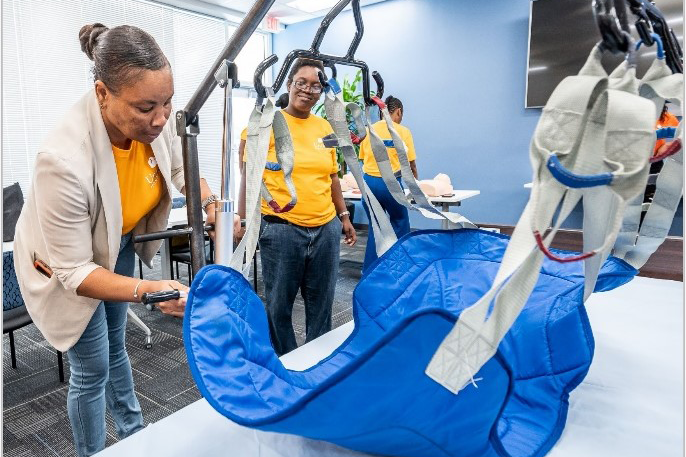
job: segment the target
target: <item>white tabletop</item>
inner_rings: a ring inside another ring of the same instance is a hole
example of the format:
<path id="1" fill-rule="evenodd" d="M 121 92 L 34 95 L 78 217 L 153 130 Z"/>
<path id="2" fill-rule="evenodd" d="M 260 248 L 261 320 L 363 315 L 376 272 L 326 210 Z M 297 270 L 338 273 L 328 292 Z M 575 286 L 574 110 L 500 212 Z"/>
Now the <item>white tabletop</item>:
<path id="1" fill-rule="evenodd" d="M 548 455 L 552 457 L 603 457 L 607 456 L 640 457 L 650 456 L 671 457 L 682 456 L 683 420 L 683 283 L 639 277 L 611 292 L 592 294 L 586 305 L 595 337 L 595 358 L 586 379 L 571 394 L 567 425 L 559 441 Z M 131 457 L 204 455 L 223 457 L 359 457 L 366 455 L 344 449 L 331 444 L 290 435 L 257 431 L 237 425 L 217 413 L 205 400 L 201 399 L 103 451 L 98 457 Z M 305 369 L 325 357 L 349 335 L 353 327 L 352 321 L 282 357 L 285 366 L 292 369 Z"/>
<path id="2" fill-rule="evenodd" d="M 181 208 L 176 208 L 171 210 L 170 215 L 168 221 L 167 228 L 182 226 L 187 224 L 187 207 L 183 207 Z M 206 218 L 206 214 L 202 210 L 203 220 L 207 219 Z"/>
<path id="3" fill-rule="evenodd" d="M 428 197 L 429 201 L 434 204 L 441 203 L 457 203 L 480 194 L 480 190 L 454 190 L 451 196 Z M 350 190 L 342 192 L 344 199 L 357 200 L 361 200 L 361 193 L 356 193 Z"/>

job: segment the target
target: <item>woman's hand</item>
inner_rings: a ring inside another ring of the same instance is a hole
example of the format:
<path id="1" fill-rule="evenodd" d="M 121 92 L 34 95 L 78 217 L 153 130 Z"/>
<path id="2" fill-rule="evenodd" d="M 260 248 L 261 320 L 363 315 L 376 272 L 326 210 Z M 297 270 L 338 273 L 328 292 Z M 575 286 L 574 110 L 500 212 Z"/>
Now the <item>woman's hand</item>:
<path id="1" fill-rule="evenodd" d="M 241 219 L 239 215 L 234 213 L 233 230 L 234 243 L 239 243 L 243 236 L 244 236 L 244 232 L 245 232 L 243 227 L 241 227 Z"/>
<path id="2" fill-rule="evenodd" d="M 343 232 L 345 236 L 344 242 L 349 246 L 354 246 L 357 239 L 356 232 L 348 216 L 344 216 L 342 221 L 343 227 Z"/>
<path id="3" fill-rule="evenodd" d="M 147 281 L 148 280 L 142 282 L 138 290 L 142 297 L 142 293 L 156 292 L 175 289 L 181 292 L 188 292 L 189 287 L 177 281 L 173 280 Z M 185 293 L 181 298 L 158 303 L 155 304 L 163 313 L 177 317 L 183 317 L 187 298 L 186 299 Z"/>
<path id="4" fill-rule="evenodd" d="M 215 224 L 215 210 L 216 202 L 208 205 L 204 210 L 206 210 L 206 215 L 205 226 L 209 225 L 214 226 Z M 215 229 L 207 232 L 214 242 L 215 240 Z"/>

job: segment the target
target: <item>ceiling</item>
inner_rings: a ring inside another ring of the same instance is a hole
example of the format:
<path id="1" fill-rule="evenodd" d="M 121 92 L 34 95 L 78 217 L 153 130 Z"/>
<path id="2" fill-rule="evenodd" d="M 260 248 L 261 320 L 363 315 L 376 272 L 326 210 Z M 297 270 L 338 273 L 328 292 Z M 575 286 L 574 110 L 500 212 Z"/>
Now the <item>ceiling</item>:
<path id="1" fill-rule="evenodd" d="M 326 1 L 321 0 L 318 2 L 327 5 L 324 9 L 310 13 L 286 5 L 294 0 L 275 0 L 274 4 L 270 10 L 269 15 L 277 18 L 283 24 L 288 25 L 316 18 L 323 17 L 331 8 Z M 254 0 L 205 0 L 197 3 L 205 3 L 215 7 L 226 9 L 228 14 L 234 13 L 246 13 L 252 7 L 255 2 Z M 385 0 L 360 0 L 360 5 L 365 6 L 381 2 Z"/>

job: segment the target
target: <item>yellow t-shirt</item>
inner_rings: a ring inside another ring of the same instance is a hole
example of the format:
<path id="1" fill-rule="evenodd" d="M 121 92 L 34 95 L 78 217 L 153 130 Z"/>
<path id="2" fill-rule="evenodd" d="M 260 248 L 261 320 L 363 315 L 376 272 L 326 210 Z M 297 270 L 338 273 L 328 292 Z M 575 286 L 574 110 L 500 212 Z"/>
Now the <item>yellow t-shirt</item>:
<path id="1" fill-rule="evenodd" d="M 294 149 L 294 165 L 292 176 L 298 198 L 296 206 L 288 212 L 276 214 L 263 198 L 261 202 L 261 213 L 267 215 L 275 215 L 299 226 L 314 227 L 324 225 L 336 217 L 336 212 L 332 199 L 331 186 L 332 182 L 331 175 L 338 172 L 338 165 L 335 148 L 325 148 L 322 138 L 334 132 L 329 123 L 321 117 L 311 115 L 306 119 L 295 118 L 282 110 L 291 135 Z M 291 200 L 282 171 L 264 170 L 264 180 L 268 189 L 277 203 L 283 208 Z M 272 131 L 267 161 L 277 163 L 274 138 Z M 247 128 L 241 134 L 241 139 L 247 140 Z"/>
<path id="2" fill-rule="evenodd" d="M 360 145 L 360 159 L 364 161 L 363 172 L 369 175 L 379 177 L 381 176 L 379 169 L 371 148 L 370 138 L 368 134 Z M 417 160 L 412 135 L 408 128 L 394 122 L 394 127 L 404 142 L 409 161 Z M 381 139 L 391 141 L 392 139 L 385 121 L 381 120 L 372 125 L 372 127 Z M 393 171 L 396 172 L 400 170 L 400 163 L 398 158 L 396 149 L 393 147 L 387 147 L 388 152 Z"/>
<path id="3" fill-rule="evenodd" d="M 162 177 L 150 145 L 138 142 L 133 140 L 129 150 L 124 150 L 112 146 L 118 177 L 122 209 L 122 234 L 129 233 L 144 216 L 158 204 L 162 196 Z"/>

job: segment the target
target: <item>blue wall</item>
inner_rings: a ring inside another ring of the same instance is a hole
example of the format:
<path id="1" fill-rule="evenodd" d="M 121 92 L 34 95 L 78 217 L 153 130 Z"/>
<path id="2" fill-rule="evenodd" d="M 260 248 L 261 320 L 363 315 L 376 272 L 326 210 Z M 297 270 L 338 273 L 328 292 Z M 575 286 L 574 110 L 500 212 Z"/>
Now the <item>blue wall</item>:
<path id="1" fill-rule="evenodd" d="M 414 135 L 420 179 L 428 179 L 439 173 L 449 174 L 456 189 L 479 189 L 481 195 L 465 201 L 460 211 L 475 223 L 515 225 L 530 194 L 522 185 L 532 180 L 528 154 L 529 143 L 541 110 L 524 108 L 528 38 L 529 0 L 456 1 L 452 0 L 390 0 L 361 9 L 366 31 L 355 56 L 382 74 L 385 82 L 385 95 L 394 95 L 402 100 L 405 108 L 403 124 L 409 127 Z M 290 26 L 273 38 L 274 51 L 281 61 L 292 49 L 309 49 L 321 18 Z M 344 12 L 331 26 L 320 50 L 328 54 L 344 55 L 355 31 L 352 12 Z M 415 214 L 412 218 L 412 227 L 436 227 L 440 224 Z M 566 226 L 578 228 L 582 217 L 577 210 Z M 366 218 L 355 215 L 356 222 L 366 222 Z"/>

